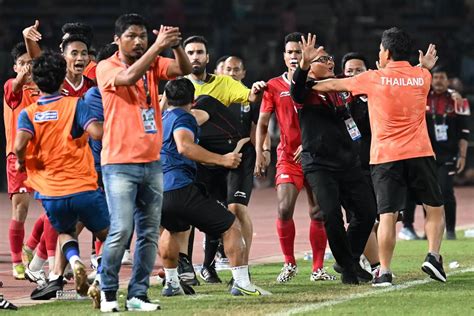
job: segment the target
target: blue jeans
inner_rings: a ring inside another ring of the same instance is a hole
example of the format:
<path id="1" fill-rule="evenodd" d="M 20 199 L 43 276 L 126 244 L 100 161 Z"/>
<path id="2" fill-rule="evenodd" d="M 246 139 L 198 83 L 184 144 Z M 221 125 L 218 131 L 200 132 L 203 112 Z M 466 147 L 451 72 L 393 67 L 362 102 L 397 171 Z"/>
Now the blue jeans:
<path id="1" fill-rule="evenodd" d="M 163 194 L 163 174 L 160 160 L 149 163 L 123 164 L 112 164 L 103 166 L 102 170 L 107 202 L 110 214 L 110 223 L 109 233 L 103 247 L 102 259 L 101 290 L 107 292 L 116 292 L 119 287 L 119 272 L 123 255 L 130 237 L 133 232 L 134 220 L 137 239 L 135 249 L 132 276 L 128 288 L 128 298 L 140 296 L 146 296 L 149 285 L 149 279 L 156 259 Z"/>

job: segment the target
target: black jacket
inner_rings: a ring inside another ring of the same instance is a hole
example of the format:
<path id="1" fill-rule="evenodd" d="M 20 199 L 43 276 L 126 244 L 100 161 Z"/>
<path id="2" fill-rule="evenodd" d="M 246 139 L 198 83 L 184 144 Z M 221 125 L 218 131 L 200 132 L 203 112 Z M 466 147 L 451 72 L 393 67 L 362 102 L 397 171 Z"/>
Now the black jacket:
<path id="1" fill-rule="evenodd" d="M 297 68 L 293 77 L 290 90 L 291 96 L 296 103 L 299 104 L 299 118 L 302 136 L 302 164 L 304 173 L 316 170 L 342 171 L 359 166 L 360 166 L 359 151 L 359 141 L 352 140 L 346 127 L 345 120 L 350 118 L 350 113 L 346 106 L 352 102 L 352 96 L 348 93 L 321 93 L 310 89 L 314 84 L 314 80 L 307 81 L 308 72 Z"/>

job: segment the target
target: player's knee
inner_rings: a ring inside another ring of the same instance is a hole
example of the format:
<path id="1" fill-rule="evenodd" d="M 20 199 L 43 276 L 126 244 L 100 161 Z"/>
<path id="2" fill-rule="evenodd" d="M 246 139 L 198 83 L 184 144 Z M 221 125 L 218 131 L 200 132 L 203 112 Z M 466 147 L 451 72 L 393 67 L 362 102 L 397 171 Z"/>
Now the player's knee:
<path id="1" fill-rule="evenodd" d="M 294 210 L 294 206 L 290 205 L 291 204 L 287 201 L 280 201 L 278 205 L 278 218 L 285 221 L 287 220 L 291 220 L 293 217 Z"/>

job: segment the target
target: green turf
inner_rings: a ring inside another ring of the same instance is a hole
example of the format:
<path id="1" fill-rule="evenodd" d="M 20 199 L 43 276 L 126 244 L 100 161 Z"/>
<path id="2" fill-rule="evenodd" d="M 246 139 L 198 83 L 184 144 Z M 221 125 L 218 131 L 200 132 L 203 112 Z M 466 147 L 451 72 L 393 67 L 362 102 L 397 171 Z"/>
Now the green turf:
<path id="1" fill-rule="evenodd" d="M 285 313 L 293 309 L 330 300 L 345 298 L 349 295 L 375 291 L 370 285 L 354 286 L 346 286 L 337 281 L 313 283 L 309 281 L 310 262 L 299 261 L 299 275 L 288 284 L 277 284 L 275 280 L 282 264 L 266 264 L 252 267 L 252 276 L 256 284 L 270 291 L 275 295 L 260 298 L 240 297 L 233 297 L 228 294 L 225 285 L 204 285 L 195 288 L 199 295 L 193 296 L 166 298 L 160 296 L 161 286 L 152 286 L 150 293 L 151 299 L 159 299 L 163 309 L 159 314 L 168 315 L 260 315 L 272 313 Z M 382 314 L 389 315 L 474 315 L 474 272 L 450 276 L 447 283 L 431 282 L 401 290 L 384 293 L 375 293 L 367 297 L 304 313 L 308 315 L 321 314 L 339 315 L 343 314 L 358 315 L 378 315 Z M 414 280 L 421 280 L 427 277 L 419 270 L 426 251 L 426 241 L 402 241 L 397 244 L 392 268 L 396 276 L 393 283 L 400 284 Z M 67 302 L 63 301 L 29 307 L 21 308 L 21 315 L 92 315 L 99 314 L 91 308 L 89 302 Z M 474 266 L 474 239 L 459 238 L 455 241 L 444 241 L 442 249 L 447 273 L 455 271 L 448 268 L 449 261 L 458 261 L 461 266 L 457 270 Z M 230 272 L 222 272 L 221 279 L 230 280 Z M 120 292 L 120 303 L 123 308 L 124 292 Z M 326 265 L 331 266 L 334 261 L 326 261 Z M 458 232 L 458 236 L 462 236 L 463 232 Z"/>

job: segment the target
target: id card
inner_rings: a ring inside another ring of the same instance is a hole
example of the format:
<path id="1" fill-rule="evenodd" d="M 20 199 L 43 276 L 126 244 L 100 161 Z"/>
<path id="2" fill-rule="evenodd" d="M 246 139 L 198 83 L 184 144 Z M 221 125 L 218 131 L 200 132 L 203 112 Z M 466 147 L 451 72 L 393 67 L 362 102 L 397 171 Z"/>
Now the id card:
<path id="1" fill-rule="evenodd" d="M 447 141 L 448 139 L 448 135 L 447 131 L 448 129 L 448 125 L 444 124 L 436 124 L 434 125 L 435 129 L 435 135 L 436 141 L 441 142 Z"/>
<path id="2" fill-rule="evenodd" d="M 355 141 L 361 138 L 361 134 L 355 122 L 352 117 L 349 118 L 345 120 L 346 127 L 353 141 Z"/>
<path id="3" fill-rule="evenodd" d="M 145 133 L 148 133 L 153 134 L 157 133 L 157 128 L 154 113 L 155 115 L 155 111 L 152 107 L 148 109 L 141 109 L 141 115 L 143 122 Z"/>

